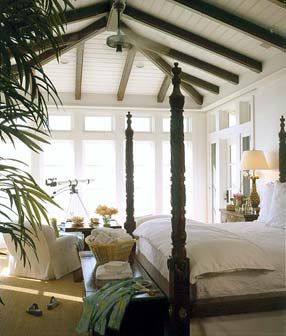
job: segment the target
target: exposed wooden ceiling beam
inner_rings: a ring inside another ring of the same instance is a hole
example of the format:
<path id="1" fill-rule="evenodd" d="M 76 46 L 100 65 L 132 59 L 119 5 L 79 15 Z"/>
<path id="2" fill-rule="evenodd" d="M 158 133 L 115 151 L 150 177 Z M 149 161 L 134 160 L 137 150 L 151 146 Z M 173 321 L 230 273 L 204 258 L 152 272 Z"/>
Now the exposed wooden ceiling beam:
<path id="1" fill-rule="evenodd" d="M 239 84 L 239 76 L 231 72 L 216 66 L 184 53 L 144 37 L 138 34 L 133 31 L 124 23 L 122 23 L 122 31 L 131 39 L 132 43 L 142 48 L 150 50 L 155 52 L 172 58 L 176 60 L 197 68 L 227 81 L 233 84 Z"/>
<path id="2" fill-rule="evenodd" d="M 148 50 L 140 49 L 140 50 L 143 54 L 147 58 L 156 66 L 166 75 L 171 78 L 173 77 L 172 71 L 172 67 L 163 59 L 160 56 L 149 51 Z M 191 84 L 185 85 L 186 83 L 182 82 L 181 85 L 188 93 L 198 105 L 202 105 L 203 101 L 203 96 L 194 88 L 193 88 Z"/>
<path id="3" fill-rule="evenodd" d="M 105 16 L 78 31 L 72 33 L 68 33 L 61 36 L 62 37 L 57 40 L 57 43 L 61 46 L 67 46 L 71 44 L 77 43 L 86 37 L 88 37 L 90 33 L 92 34 L 94 30 L 97 30 L 106 27 L 107 21 L 107 17 Z M 46 47 L 49 48 L 51 47 L 48 40 L 46 40 Z"/>
<path id="4" fill-rule="evenodd" d="M 164 100 L 166 96 L 166 95 L 171 83 L 171 77 L 166 75 L 165 75 L 164 79 L 162 83 L 159 91 L 157 97 L 157 101 L 158 103 L 162 103 Z"/>
<path id="5" fill-rule="evenodd" d="M 184 72 L 183 73 L 182 71 L 181 76 L 182 81 L 186 82 L 204 89 L 210 92 L 215 94 L 219 94 L 219 87 L 216 85 L 191 75 Z M 151 60 L 164 71 L 163 69 L 168 69 L 169 71 L 169 75 L 172 76 L 171 67 L 164 59 L 157 54 L 148 50 L 144 49 L 140 49 L 146 57 Z"/>
<path id="6" fill-rule="evenodd" d="M 183 82 L 181 82 L 181 86 L 184 91 L 191 97 L 193 98 L 195 102 L 199 105 L 202 105 L 203 103 L 204 97 L 190 84 Z"/>
<path id="7" fill-rule="evenodd" d="M 82 83 L 82 74 L 83 68 L 84 50 L 84 44 L 82 44 L 77 47 L 76 60 L 76 69 L 75 88 L 75 98 L 76 100 L 80 100 L 81 99 Z"/>
<path id="8" fill-rule="evenodd" d="M 272 2 L 272 3 L 277 5 L 285 9 L 286 9 L 286 0 L 267 0 L 271 2 Z"/>
<path id="9" fill-rule="evenodd" d="M 65 47 L 61 49 L 61 55 L 75 48 L 86 41 L 105 31 L 107 20 L 106 16 L 102 18 L 97 20 L 86 27 L 77 32 L 77 39 L 73 42 L 67 45 L 65 45 Z M 55 54 L 53 59 L 57 58 Z M 45 63 L 43 64 L 49 63 L 45 61 Z M 49 61 L 51 60 L 50 58 Z"/>
<path id="10" fill-rule="evenodd" d="M 245 33 L 250 36 L 254 38 L 263 42 L 266 42 L 272 46 L 280 49 L 285 51 L 286 47 L 286 38 L 270 30 L 256 24 L 246 19 L 233 14 L 231 12 L 206 2 L 202 0 L 171 0 L 171 2 L 182 5 L 189 10 L 194 11 L 209 18 L 224 24 L 241 32 Z"/>
<path id="11" fill-rule="evenodd" d="M 117 94 L 117 99 L 118 101 L 122 101 L 124 98 L 125 93 L 128 82 L 133 65 L 136 53 L 136 49 L 135 47 L 131 47 L 133 48 L 129 49 L 126 59 L 124 68 L 121 79 Z"/>
<path id="12" fill-rule="evenodd" d="M 89 39 L 99 34 L 105 30 L 107 19 L 108 18 L 104 17 L 94 22 L 76 33 L 77 34 L 77 38 L 74 42 L 67 45 L 64 45 L 60 47 L 60 55 L 62 55 L 88 40 Z M 40 62 L 42 66 L 48 63 L 53 60 L 57 57 L 55 52 L 54 49 L 48 49 L 40 54 L 39 56 Z M 17 66 L 16 64 L 12 66 L 12 71 L 17 72 Z"/>
<path id="13" fill-rule="evenodd" d="M 84 7 L 81 7 L 66 11 L 65 14 L 66 22 L 69 23 L 73 22 L 87 19 L 98 16 L 99 15 L 104 14 L 108 12 L 110 8 L 110 4 L 107 2 L 101 2 L 93 5 L 88 6 Z"/>
<path id="14" fill-rule="evenodd" d="M 130 18 L 161 31 L 169 34 L 175 37 L 196 45 L 226 58 L 232 61 L 253 71 L 258 72 L 262 72 L 262 63 L 256 60 L 241 53 L 226 47 L 196 34 L 174 25 L 168 22 L 153 16 L 135 8 L 127 6 L 123 14 Z"/>

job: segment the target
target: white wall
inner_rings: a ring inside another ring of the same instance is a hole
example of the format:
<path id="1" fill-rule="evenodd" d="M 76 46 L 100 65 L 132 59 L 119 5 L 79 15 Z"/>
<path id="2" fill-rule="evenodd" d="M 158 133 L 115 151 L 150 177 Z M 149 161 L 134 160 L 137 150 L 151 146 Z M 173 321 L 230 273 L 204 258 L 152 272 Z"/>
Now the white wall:
<path id="1" fill-rule="evenodd" d="M 278 158 L 279 140 L 278 135 L 280 127 L 280 119 L 281 115 L 286 116 L 286 67 L 248 87 L 247 91 L 237 91 L 236 95 L 217 103 L 214 108 L 206 109 L 208 116 L 213 115 L 217 110 L 226 108 L 229 105 L 233 104 L 237 101 L 250 101 L 252 106 L 253 114 L 253 123 L 233 127 L 227 130 L 228 132 L 224 135 L 229 138 L 235 135 L 234 133 L 239 130 L 240 126 L 246 127 L 246 133 L 253 134 L 253 144 L 255 148 L 265 152 L 270 168 L 269 170 L 257 171 L 257 173 L 260 177 L 259 184 L 267 180 L 276 180 L 278 177 L 278 171 L 279 165 Z M 210 141 L 214 141 L 219 135 L 215 132 L 208 135 Z M 210 199 L 208 199 L 208 210 L 210 207 Z M 219 184 L 223 182 L 221 180 Z"/>
<path id="2" fill-rule="evenodd" d="M 279 122 L 281 115 L 286 116 L 286 70 L 285 70 L 272 80 L 259 87 L 255 93 L 255 143 L 256 149 L 264 150 L 268 160 L 271 170 L 260 172 L 262 179 L 273 180 L 278 178 L 278 148 L 279 139 L 278 135 L 280 127 L 280 122 Z"/>

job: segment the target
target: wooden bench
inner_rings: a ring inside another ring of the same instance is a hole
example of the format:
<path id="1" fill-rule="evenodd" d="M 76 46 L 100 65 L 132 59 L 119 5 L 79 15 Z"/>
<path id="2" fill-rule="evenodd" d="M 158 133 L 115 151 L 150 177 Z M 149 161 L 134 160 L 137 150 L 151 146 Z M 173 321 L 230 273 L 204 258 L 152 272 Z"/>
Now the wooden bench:
<path id="1" fill-rule="evenodd" d="M 125 336 L 164 336 L 165 332 L 169 306 L 167 298 L 158 288 L 146 272 L 138 262 L 134 260 L 131 265 L 134 277 L 142 276 L 146 280 L 151 281 L 158 292 L 155 295 L 151 296 L 147 294 L 143 294 L 135 295 L 127 307 L 121 326 L 119 333 L 115 333 L 114 331 L 108 331 L 106 336 L 112 335 Z M 80 252 L 84 289 L 84 297 L 94 294 L 96 290 L 108 282 L 96 280 L 94 272 L 96 261 L 91 251 L 84 251 Z M 93 335 L 92 330 L 89 335 Z"/>

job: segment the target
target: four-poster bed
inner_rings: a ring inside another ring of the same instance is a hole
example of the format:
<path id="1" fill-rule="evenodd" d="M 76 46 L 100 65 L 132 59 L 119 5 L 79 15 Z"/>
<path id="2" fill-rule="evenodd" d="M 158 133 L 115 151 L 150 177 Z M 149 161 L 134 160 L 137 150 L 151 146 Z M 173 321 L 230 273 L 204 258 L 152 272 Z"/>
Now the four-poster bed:
<path id="1" fill-rule="evenodd" d="M 197 284 L 190 284 L 190 262 L 187 256 L 186 243 L 185 195 L 184 172 L 185 167 L 184 162 L 183 108 L 184 104 L 184 98 L 180 90 L 180 76 L 181 70 L 176 62 L 173 71 L 173 91 L 170 97 L 171 117 L 170 139 L 171 143 L 171 204 L 172 208 L 171 215 L 171 239 L 172 243 L 171 256 L 168 260 L 169 282 L 157 269 L 140 251 L 136 254 L 137 259 L 166 294 L 169 298 L 170 304 L 170 323 L 171 335 L 185 336 L 190 334 L 190 318 L 215 316 L 268 311 L 286 309 L 286 289 L 257 293 L 240 295 L 236 294 L 219 297 L 213 296 L 200 297 Z M 131 113 L 127 114 L 126 145 L 126 169 L 127 215 L 125 229 L 132 234 L 136 226 L 134 218 L 133 147 L 133 132 L 131 126 Z M 285 120 L 282 116 L 281 122 L 279 154 L 280 183 L 286 182 L 286 143 Z"/>

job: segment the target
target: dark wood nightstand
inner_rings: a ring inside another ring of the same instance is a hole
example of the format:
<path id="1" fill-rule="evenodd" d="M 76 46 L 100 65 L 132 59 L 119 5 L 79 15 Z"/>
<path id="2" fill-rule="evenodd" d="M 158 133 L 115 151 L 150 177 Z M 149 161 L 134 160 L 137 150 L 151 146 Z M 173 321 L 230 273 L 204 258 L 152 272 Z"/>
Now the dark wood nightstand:
<path id="1" fill-rule="evenodd" d="M 252 221 L 257 220 L 257 219 L 259 215 L 257 214 L 243 213 L 239 213 L 234 211 L 230 211 L 225 209 L 220 209 L 221 217 L 221 221 L 222 223 L 227 222 L 248 222 Z"/>

